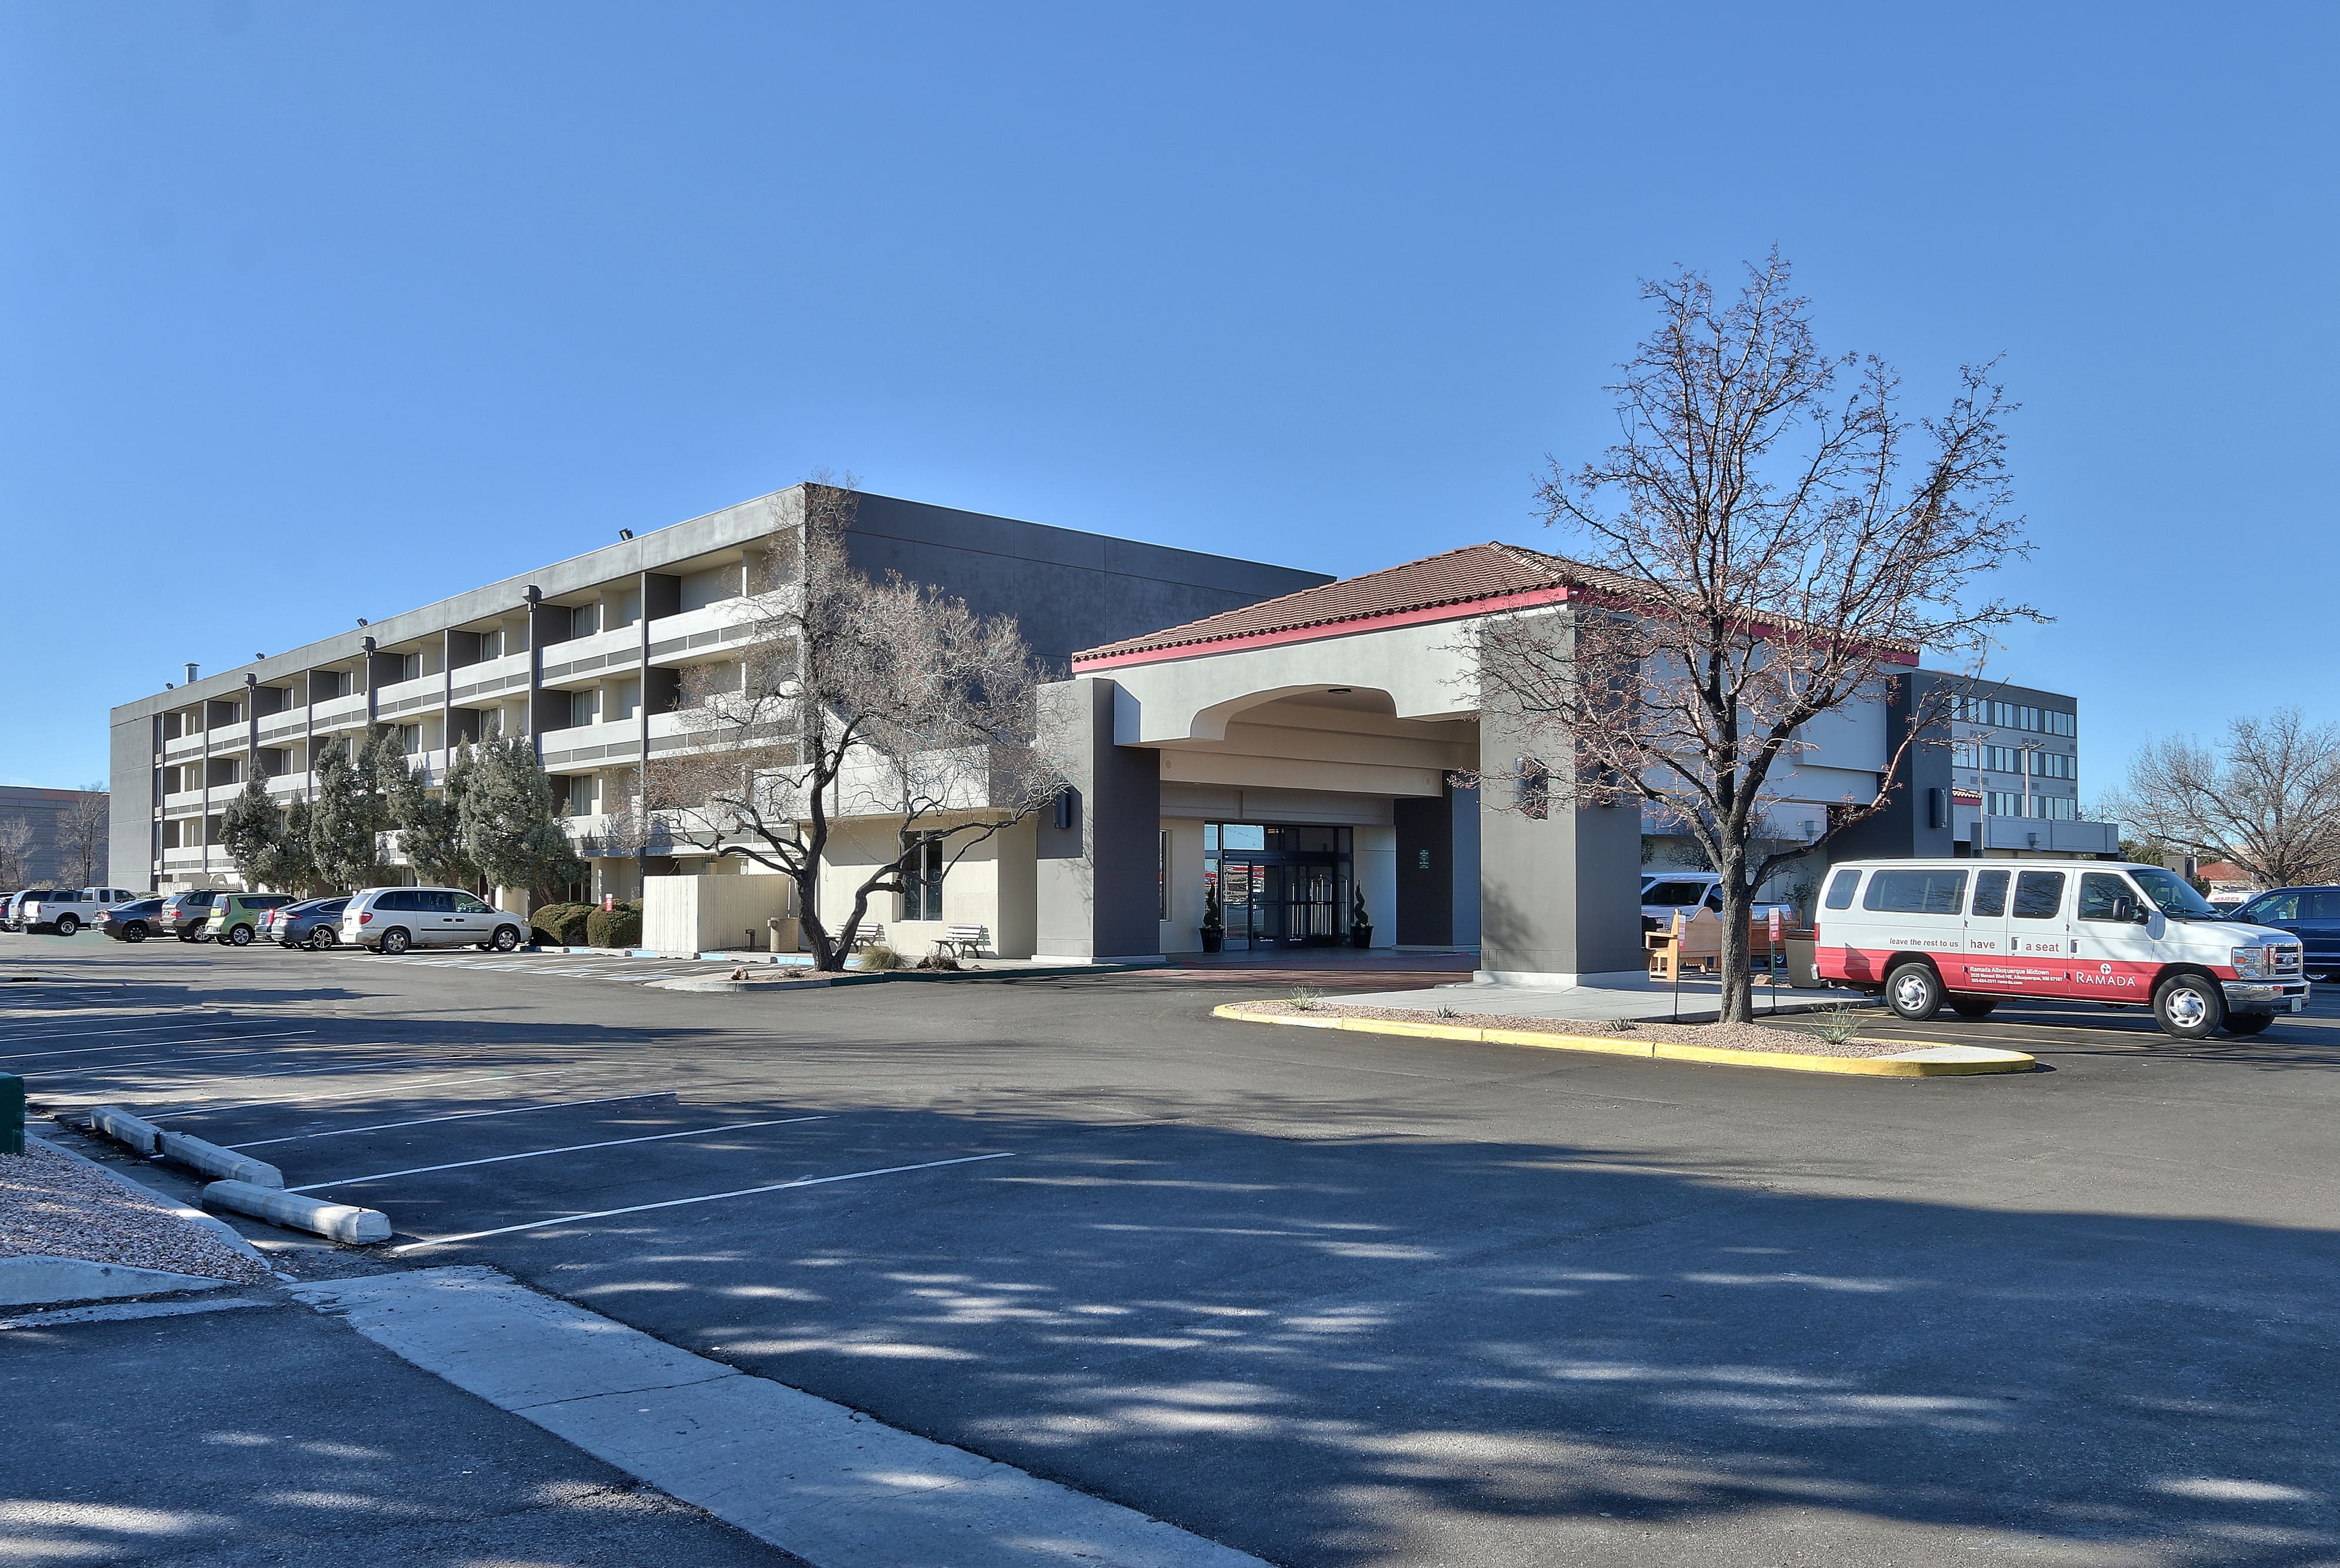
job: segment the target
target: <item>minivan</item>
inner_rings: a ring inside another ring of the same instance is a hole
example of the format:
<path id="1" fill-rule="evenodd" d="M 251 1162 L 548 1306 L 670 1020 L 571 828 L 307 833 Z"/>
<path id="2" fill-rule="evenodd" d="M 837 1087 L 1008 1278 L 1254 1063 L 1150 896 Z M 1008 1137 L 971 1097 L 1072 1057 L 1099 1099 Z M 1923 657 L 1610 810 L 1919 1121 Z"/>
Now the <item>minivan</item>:
<path id="1" fill-rule="evenodd" d="M 2008 996 L 2047 997 L 2151 1008 L 2162 1030 L 2179 1039 L 2258 1034 L 2280 1014 L 2305 1012 L 2309 995 L 2300 943 L 2287 932 L 2232 918 L 2216 908 L 2178 875 L 2160 866 L 2088 860 L 1911 859 L 1839 864 L 1829 870 L 1815 920 L 1815 967 L 1820 978 L 1881 996 L 1900 1018 L 1923 1022 L 1946 1004 L 1962 1017 L 1983 1017 Z"/>
<path id="2" fill-rule="evenodd" d="M 342 916 L 341 940 L 393 957 L 411 948 L 472 945 L 509 953 L 521 945 L 528 932 L 526 920 L 497 909 L 466 890 L 437 888 L 368 888 L 352 894 Z"/>

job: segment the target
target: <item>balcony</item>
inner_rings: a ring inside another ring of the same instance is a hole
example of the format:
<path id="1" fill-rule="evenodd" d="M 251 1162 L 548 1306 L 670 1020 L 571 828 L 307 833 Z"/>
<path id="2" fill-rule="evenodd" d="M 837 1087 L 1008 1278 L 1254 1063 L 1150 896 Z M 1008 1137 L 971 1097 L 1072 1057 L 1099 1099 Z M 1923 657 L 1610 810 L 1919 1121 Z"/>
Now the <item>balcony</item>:
<path id="1" fill-rule="evenodd" d="M 531 656 L 524 650 L 453 669 L 447 677 L 451 686 L 448 700 L 456 706 L 477 706 L 501 693 L 528 687 Z"/>
<path id="2" fill-rule="evenodd" d="M 601 672 L 613 669 L 630 670 L 640 667 L 640 628 L 638 624 L 547 645 L 542 651 L 542 682 L 547 685 L 599 678 Z"/>
<path id="3" fill-rule="evenodd" d="M 366 722 L 368 711 L 367 698 L 362 692 L 315 703 L 312 710 L 312 729 L 320 731 L 362 726 Z"/>
<path id="4" fill-rule="evenodd" d="M 2076 855 L 2117 855 L 2119 846 L 2117 824 L 2080 820 L 1993 816 L 1981 818 L 1984 849 Z"/>
<path id="5" fill-rule="evenodd" d="M 445 675 L 441 673 L 384 685 L 376 693 L 375 715 L 378 719 L 386 721 L 400 716 L 427 710 L 435 710 L 443 704 L 448 682 Z"/>
<path id="6" fill-rule="evenodd" d="M 163 755 L 166 762 L 199 756 L 204 751 L 205 736 L 199 732 L 190 736 L 183 736 L 164 741 Z"/>
<path id="7" fill-rule="evenodd" d="M 540 753 L 547 769 L 605 766 L 616 762 L 632 762 L 639 757 L 640 720 L 630 719 L 542 731 L 539 738 Z"/>
<path id="8" fill-rule="evenodd" d="M 200 814 L 204 807 L 205 792 L 199 789 L 165 794 L 163 798 L 163 806 L 165 816 L 174 817 Z"/>
<path id="9" fill-rule="evenodd" d="M 744 600 L 734 599 L 654 620 L 650 626 L 649 662 L 659 665 L 682 665 L 705 657 L 707 650 L 745 641 L 753 634 L 754 623 Z"/>

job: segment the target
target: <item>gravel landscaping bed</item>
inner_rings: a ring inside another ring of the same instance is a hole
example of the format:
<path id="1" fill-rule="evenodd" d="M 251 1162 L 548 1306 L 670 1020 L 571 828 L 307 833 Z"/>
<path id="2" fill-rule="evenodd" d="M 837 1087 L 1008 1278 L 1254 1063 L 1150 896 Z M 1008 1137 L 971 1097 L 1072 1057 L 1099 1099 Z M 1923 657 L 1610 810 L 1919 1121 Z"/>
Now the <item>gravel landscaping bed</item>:
<path id="1" fill-rule="evenodd" d="M 25 1156 L 0 1155 L 0 1256 L 45 1255 L 241 1281 L 266 1279 L 269 1273 L 259 1262 L 228 1245 L 210 1231 L 144 1199 L 104 1173 L 48 1149 L 29 1146 Z"/>
<path id="2" fill-rule="evenodd" d="M 1622 1027 L 1601 1022 L 1462 1012 L 1442 1017 L 1434 1011 L 1320 1002 L 1304 1009 L 1286 1000 L 1236 1003 L 1237 1010 L 1265 1016 L 1341 1017 L 1479 1028 L 1493 1028 L 1622 1041 L 1657 1041 L 1735 1050 L 1850 1057 L 1885 1057 L 1916 1048 L 1910 1040 L 1854 1040 L 1832 1045 L 1815 1033 L 1760 1024 L 1679 1024 L 1635 1021 Z"/>

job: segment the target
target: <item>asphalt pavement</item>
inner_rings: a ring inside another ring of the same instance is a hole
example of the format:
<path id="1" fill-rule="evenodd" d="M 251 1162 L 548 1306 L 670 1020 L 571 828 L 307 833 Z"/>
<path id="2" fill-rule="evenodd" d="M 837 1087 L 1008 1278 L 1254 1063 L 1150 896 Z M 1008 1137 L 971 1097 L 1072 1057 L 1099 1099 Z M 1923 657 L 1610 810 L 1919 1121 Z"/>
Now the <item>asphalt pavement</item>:
<path id="1" fill-rule="evenodd" d="M 2044 1070 L 2009 1077 L 1903 1081 L 1838 1078 L 1225 1023 L 1211 1006 L 1277 990 L 1243 974 L 912 983 L 760 996 L 678 995 L 525 968 L 490 971 L 362 957 L 0 937 L 0 973 L 49 977 L 0 1022 L 0 1064 L 26 1073 L 37 1108 L 112 1100 L 278 1164 L 291 1185 L 388 1212 L 401 1236 L 372 1255 L 288 1246 L 275 1255 L 299 1275 L 483 1263 L 684 1348 L 1137 1509 L 1273 1562 L 1295 1563 L 1911 1563 L 2003 1554 L 2051 1563 L 2311 1563 L 2340 1561 L 2335 1111 L 2340 1094 L 2340 1008 L 2327 997 L 2255 1039 L 2179 1046 L 2138 1014 L 2052 1003 L 1875 1032 L 2030 1050 Z M 1325 990 L 1384 986 L 1369 973 L 1326 976 Z"/>

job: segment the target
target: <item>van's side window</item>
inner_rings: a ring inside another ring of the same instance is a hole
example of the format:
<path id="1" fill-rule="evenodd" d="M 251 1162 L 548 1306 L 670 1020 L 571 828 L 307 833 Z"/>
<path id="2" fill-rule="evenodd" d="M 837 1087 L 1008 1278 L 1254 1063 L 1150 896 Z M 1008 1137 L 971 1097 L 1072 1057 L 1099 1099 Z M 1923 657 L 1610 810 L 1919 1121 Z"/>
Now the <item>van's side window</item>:
<path id="1" fill-rule="evenodd" d="M 2048 919 L 2057 918 L 2061 912 L 2065 876 L 2062 872 L 2025 871 L 2018 874 L 2012 913 L 2017 918 Z"/>
<path id="2" fill-rule="evenodd" d="M 2114 874 L 2088 873 L 2082 877 L 2077 918 L 2084 920 L 2108 921 L 2114 919 L 2117 900 L 2124 899 L 2137 902 L 2137 896 L 2125 878 Z"/>
<path id="3" fill-rule="evenodd" d="M 1833 878 L 1824 901 L 1826 908 L 1839 910 L 1850 908 L 1860 875 L 1858 870 L 1848 868 L 1838 871 Z"/>
<path id="4" fill-rule="evenodd" d="M 2004 916 L 2011 873 L 2004 870 L 1991 870 L 1977 873 L 1972 912 L 1974 916 L 1995 918 Z"/>
<path id="5" fill-rule="evenodd" d="M 1963 905 L 1968 873 L 1963 870 L 1881 870 L 1873 875 L 1862 905 L 1868 910 L 1889 913 L 1953 915 L 1959 913 Z"/>
<path id="6" fill-rule="evenodd" d="M 2245 910 L 2239 918 L 2247 922 L 2277 924 L 2298 919 L 2299 894 L 2287 892 L 2267 896 Z"/>

